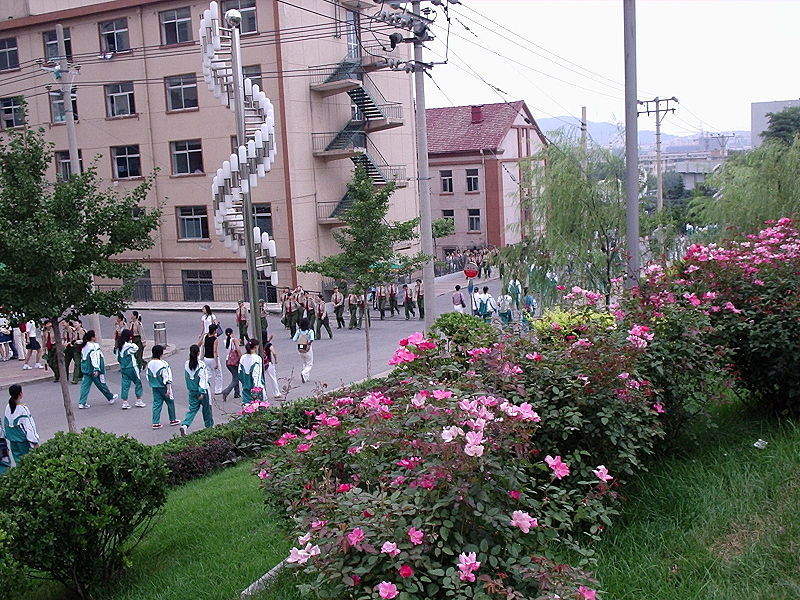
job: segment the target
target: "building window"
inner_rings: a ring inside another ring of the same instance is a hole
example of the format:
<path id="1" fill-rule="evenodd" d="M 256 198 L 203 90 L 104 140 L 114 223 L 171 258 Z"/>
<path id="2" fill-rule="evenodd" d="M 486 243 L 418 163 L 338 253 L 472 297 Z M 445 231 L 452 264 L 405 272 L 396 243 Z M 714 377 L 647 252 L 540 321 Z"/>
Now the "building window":
<path id="1" fill-rule="evenodd" d="M 61 123 L 65 122 L 65 107 L 63 94 L 59 92 L 50 92 L 49 99 L 50 97 L 51 119 L 51 123 Z M 78 120 L 77 101 L 76 97 L 72 96 L 72 109 L 75 120 Z"/>
<path id="2" fill-rule="evenodd" d="M 453 184 L 453 175 L 452 170 L 440 170 L 441 192 L 444 193 L 453 193 L 454 189 Z"/>
<path id="3" fill-rule="evenodd" d="M 55 156 L 56 176 L 58 181 L 67 181 L 72 175 L 69 151 L 65 150 L 63 151 L 56 151 Z M 82 154 L 81 150 L 78 150 L 80 172 L 83 173 Z"/>
<path id="4" fill-rule="evenodd" d="M 203 173 L 202 146 L 200 140 L 188 140 L 184 141 L 177 141 L 171 143 L 173 174 L 177 175 L 184 174 L 199 174 Z"/>
<path id="5" fill-rule="evenodd" d="M 192 41 L 191 15 L 188 7 L 164 11 L 159 13 L 161 28 L 161 41 L 162 45 L 170 45 Z"/>
<path id="6" fill-rule="evenodd" d="M 0 70 L 15 69 L 19 67 L 19 59 L 16 38 L 8 38 L 6 39 L 0 39 Z"/>
<path id="7" fill-rule="evenodd" d="M 100 41 L 101 52 L 108 53 L 122 52 L 130 50 L 130 42 L 127 22 L 127 18 L 121 18 L 113 20 L 99 23 Z"/>
<path id="8" fill-rule="evenodd" d="M 480 209 L 468 209 L 468 231 L 473 232 L 477 232 L 481 231 L 481 224 Z"/>
<path id="9" fill-rule="evenodd" d="M 104 86 L 105 88 L 107 117 L 116 117 L 135 114 L 135 107 L 133 82 L 122 82 Z"/>
<path id="10" fill-rule="evenodd" d="M 189 206 L 187 207 L 178 207 L 178 217 L 179 239 L 209 239 L 209 235 L 207 214 L 207 210 L 205 206 Z"/>
<path id="11" fill-rule="evenodd" d="M 249 66 L 244 66 L 242 70 L 244 78 L 249 78 L 253 84 L 257 84 L 259 88 L 263 90 L 262 74 L 260 65 L 251 65 Z"/>
<path id="12" fill-rule="evenodd" d="M 197 86 L 197 79 L 195 74 L 185 74 L 166 78 L 167 106 L 168 110 L 175 111 L 198 107 Z"/>
<path id="13" fill-rule="evenodd" d="M 55 30 L 51 30 L 43 32 L 43 37 L 45 60 L 47 62 L 56 62 L 60 57 L 58 51 L 57 35 Z M 70 30 L 67 26 L 63 30 L 65 46 L 66 57 L 68 60 L 72 60 L 72 54 Z"/>
<path id="14" fill-rule="evenodd" d="M 256 0 L 223 0 L 221 14 L 225 14 L 228 10 L 233 9 L 239 10 L 242 17 L 240 28 L 242 34 L 252 33 L 257 31 L 256 5 Z"/>
<path id="15" fill-rule="evenodd" d="M 209 302 L 214 301 L 214 292 L 212 274 L 211 270 L 181 270 L 183 287 L 184 301 L 190 302 L 207 301 Z"/>
<path id="16" fill-rule="evenodd" d="M 443 209 L 442 212 L 442 218 L 452 220 L 450 221 L 455 222 L 454 210 L 452 209 Z"/>
<path id="17" fill-rule="evenodd" d="M 113 170 L 113 175 L 115 179 L 121 179 L 141 176 L 141 169 L 139 145 L 122 146 L 112 147 L 111 151 Z"/>
<path id="18" fill-rule="evenodd" d="M 4 129 L 21 126 L 25 125 L 25 111 L 22 98 L 18 96 L 9 98 L 0 98 L 0 122 Z"/>
<path id="19" fill-rule="evenodd" d="M 479 191 L 479 169 L 466 169 L 466 176 L 467 192 L 475 192 Z"/>
<path id="20" fill-rule="evenodd" d="M 360 13 L 356 11 L 346 10 L 346 36 L 348 53 L 347 54 L 349 59 L 358 59 L 361 55 Z"/>
<path id="21" fill-rule="evenodd" d="M 271 208 L 271 204 L 267 203 L 253 203 L 254 226 L 260 227 L 260 231 L 268 233 L 272 238 L 273 232 Z"/>
<path id="22" fill-rule="evenodd" d="M 263 299 L 267 302 L 277 302 L 277 291 L 276 287 L 271 285 L 271 278 L 260 271 L 258 271 L 257 282 L 259 299 Z M 242 270 L 242 284 L 244 290 L 249 290 L 247 270 Z M 245 297 L 249 294 L 245 291 L 244 295 Z"/>

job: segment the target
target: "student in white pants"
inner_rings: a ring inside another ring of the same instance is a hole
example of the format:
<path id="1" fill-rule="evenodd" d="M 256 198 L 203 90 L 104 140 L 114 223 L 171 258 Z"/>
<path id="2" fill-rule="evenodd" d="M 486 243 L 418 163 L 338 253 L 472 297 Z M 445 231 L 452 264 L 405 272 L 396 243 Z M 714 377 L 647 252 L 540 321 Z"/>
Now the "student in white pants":
<path id="1" fill-rule="evenodd" d="M 217 335 L 218 331 L 216 324 L 209 325 L 208 333 L 204 336 L 203 343 L 203 360 L 213 377 L 214 385 L 214 394 L 221 394 L 223 381 L 221 367 L 218 350 L 218 339 Z"/>
<path id="2" fill-rule="evenodd" d="M 263 358 L 264 370 L 266 377 L 264 378 L 266 386 L 270 387 L 270 392 L 273 399 L 277 399 L 282 397 L 281 389 L 278 382 L 276 369 L 277 359 L 277 354 L 274 349 L 274 347 L 271 343 L 272 335 L 267 334 L 266 329 L 262 333 Z"/>
<path id="3" fill-rule="evenodd" d="M 304 317 L 300 322 L 299 328 L 293 337 L 293 341 L 297 342 L 298 350 L 303 362 L 303 367 L 301 371 L 301 381 L 304 383 L 309 380 L 311 370 L 313 366 L 313 351 L 312 346 L 314 339 L 314 333 L 309 324 L 309 320 Z"/>

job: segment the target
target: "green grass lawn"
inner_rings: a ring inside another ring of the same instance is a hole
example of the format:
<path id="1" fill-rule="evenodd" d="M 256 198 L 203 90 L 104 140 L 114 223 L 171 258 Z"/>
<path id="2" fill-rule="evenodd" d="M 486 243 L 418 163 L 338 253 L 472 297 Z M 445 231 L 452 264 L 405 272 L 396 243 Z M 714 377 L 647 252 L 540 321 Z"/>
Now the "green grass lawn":
<path id="1" fill-rule="evenodd" d="M 236 600 L 243 589 L 288 555 L 290 537 L 282 527 L 283 519 L 266 508 L 255 477 L 249 473 L 250 462 L 184 485 L 171 491 L 163 514 L 146 537 L 134 551 L 132 566 L 116 585 L 96 592 L 96 600 Z M 301 598 L 292 585 L 294 578 L 282 576 L 264 597 L 284 600 L 297 600 Z M 72 596 L 55 584 L 47 584 L 19 600 L 71 600 Z"/>
<path id="2" fill-rule="evenodd" d="M 596 572 L 607 600 L 797 600 L 800 596 L 800 429 L 797 424 L 751 419 L 732 408 L 720 417 L 719 429 L 703 439 L 701 448 L 686 456 L 669 458 L 639 479 L 626 493 L 630 500 L 609 532 L 609 537 L 600 544 Z M 757 449 L 752 445 L 759 437 L 769 442 L 765 450 Z"/>

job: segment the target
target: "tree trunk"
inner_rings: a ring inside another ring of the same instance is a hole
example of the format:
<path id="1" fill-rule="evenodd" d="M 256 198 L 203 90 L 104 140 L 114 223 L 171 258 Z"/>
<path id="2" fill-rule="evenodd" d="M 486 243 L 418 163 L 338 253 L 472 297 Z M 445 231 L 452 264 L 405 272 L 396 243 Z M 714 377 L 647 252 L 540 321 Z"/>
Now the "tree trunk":
<path id="1" fill-rule="evenodd" d="M 365 335 L 366 364 L 366 375 L 368 379 L 372 376 L 371 352 L 370 335 L 370 327 L 369 306 L 365 300 L 365 325 L 364 329 Z"/>
<path id="2" fill-rule="evenodd" d="M 56 357 L 62 395 L 67 423 L 68 431 L 76 434 L 77 430 L 70 394 L 69 382 L 66 371 L 64 353 L 64 348 L 62 341 L 60 323 L 61 319 L 55 318 L 54 321 Z M 75 368 L 80 368 L 80 360 L 75 361 Z"/>

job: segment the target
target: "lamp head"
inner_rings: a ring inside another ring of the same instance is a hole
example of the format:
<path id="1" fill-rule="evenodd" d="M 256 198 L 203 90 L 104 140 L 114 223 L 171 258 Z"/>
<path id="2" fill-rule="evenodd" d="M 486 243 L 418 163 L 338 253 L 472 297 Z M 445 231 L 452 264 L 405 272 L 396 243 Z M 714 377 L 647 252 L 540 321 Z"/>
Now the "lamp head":
<path id="1" fill-rule="evenodd" d="M 225 20 L 228 25 L 232 27 L 236 27 L 240 26 L 242 19 L 241 13 L 235 9 L 229 9 L 225 14 Z"/>

